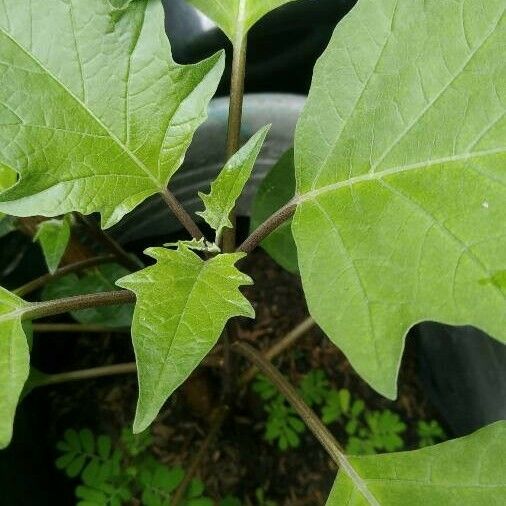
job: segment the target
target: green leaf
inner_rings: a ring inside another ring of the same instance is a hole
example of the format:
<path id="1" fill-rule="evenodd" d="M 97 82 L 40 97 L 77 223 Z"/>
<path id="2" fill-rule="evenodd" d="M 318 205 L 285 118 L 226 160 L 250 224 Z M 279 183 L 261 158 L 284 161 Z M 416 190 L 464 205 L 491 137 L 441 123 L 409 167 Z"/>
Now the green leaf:
<path id="1" fill-rule="evenodd" d="M 161 248 L 150 248 L 145 252 L 158 262 L 154 265 L 118 280 L 117 285 L 132 290 L 137 297 L 132 328 L 132 334 L 138 369 L 139 385 L 139 398 L 133 432 L 141 432 L 153 421 L 164 402 L 198 365 L 216 343 L 227 321 L 234 316 L 254 317 L 254 310 L 238 288 L 253 282 L 233 265 L 244 255 L 240 254 L 222 254 L 205 261 L 182 244 L 178 250 L 169 250 Z"/>
<path id="2" fill-rule="evenodd" d="M 381 394 L 395 399 L 397 377 L 407 331 L 418 321 L 433 320 L 455 325 L 472 324 L 503 342 L 506 338 L 506 287 L 483 282 L 506 268 L 506 235 L 500 231 L 506 221 L 506 65 L 501 55 L 506 43 L 506 23 L 503 0 L 478 1 L 454 0 L 361 0 L 337 28 L 329 46 L 316 67 L 311 92 L 297 129 L 295 147 L 298 205 L 292 228 L 297 246 L 301 276 L 311 314 L 333 342 L 343 350 L 359 374 Z"/>
<path id="3" fill-rule="evenodd" d="M 52 282 L 43 290 L 42 297 L 43 300 L 49 300 L 91 293 L 99 293 L 107 291 L 113 291 L 117 289 L 115 283 L 117 279 L 126 275 L 129 271 L 122 266 L 115 264 L 105 264 L 89 270 L 80 277 L 75 274 L 71 274 Z M 115 306 L 94 308 L 70 312 L 71 314 L 78 322 L 85 324 L 95 324 L 118 328 L 119 327 L 129 327 L 132 321 L 133 309 L 133 304 Z"/>
<path id="4" fill-rule="evenodd" d="M 37 232 L 34 237 L 34 241 L 39 241 L 50 273 L 54 273 L 58 267 L 63 256 L 67 248 L 70 238 L 71 231 L 69 219 L 66 217 L 62 220 L 45 220 L 38 225 Z"/>
<path id="5" fill-rule="evenodd" d="M 22 325 L 22 317 L 23 311 L 29 304 L 0 286 L 0 448 L 5 448 L 11 440 L 15 412 L 25 383 L 29 374 L 29 348 L 26 335 Z"/>
<path id="6" fill-rule="evenodd" d="M 381 505 L 402 506 L 409 504 L 413 506 L 440 505 L 450 506 L 494 504 L 503 504 L 506 496 L 506 467 L 504 457 L 506 450 L 506 422 L 497 422 L 468 436 L 416 451 L 360 457 L 349 457 L 351 464 L 364 481 L 367 489 Z M 326 506 L 344 505 L 370 505 L 345 473 L 339 472 Z"/>
<path id="7" fill-rule="evenodd" d="M 110 227 L 149 196 L 165 190 L 167 183 L 180 165 L 196 129 L 205 119 L 207 105 L 217 87 L 224 65 L 223 55 L 216 55 L 195 65 L 181 66 L 173 62 L 164 29 L 164 15 L 160 0 L 138 0 L 119 11 L 106 0 L 66 1 L 34 3 L 28 0 L 4 4 L 0 11 L 0 60 L 2 64 L 0 80 L 0 162 L 21 174 L 18 183 L 0 195 L 0 211 L 19 216 L 43 215 L 54 216 L 76 211 L 86 214 L 101 212 L 103 227 Z"/>
<path id="8" fill-rule="evenodd" d="M 253 26 L 263 17 L 271 11 L 294 0 L 188 0 L 188 2 L 196 7 L 215 22 L 231 41 L 233 41 L 238 38 L 242 39 Z"/>
<path id="9" fill-rule="evenodd" d="M 15 171 L 8 167 L 4 166 L 0 163 L 0 192 L 4 191 L 13 185 L 16 181 L 17 176 Z M 3 223 L 5 215 L 2 213 L 0 213 L 0 226 L 3 226 Z M 4 235 L 3 231 L 0 231 L 0 239 Z"/>
<path id="10" fill-rule="evenodd" d="M 195 213 L 202 217 L 216 232 L 216 236 L 215 243 L 219 245 L 221 237 L 224 228 L 232 228 L 232 224 L 229 218 L 231 212 L 235 205 L 236 201 L 241 194 L 245 185 L 249 179 L 256 160 L 271 126 L 266 126 L 258 132 L 238 151 L 231 157 L 215 180 L 211 184 L 211 190 L 209 194 L 198 193 L 205 206 L 205 211 Z"/>
<path id="11" fill-rule="evenodd" d="M 294 197 L 295 191 L 294 158 L 293 149 L 289 149 L 272 168 L 261 183 L 253 201 L 251 221 L 251 231 L 255 230 L 269 217 Z M 262 241 L 261 246 L 277 263 L 290 272 L 298 274 L 297 252 L 291 229 L 292 219 L 285 222 Z"/>

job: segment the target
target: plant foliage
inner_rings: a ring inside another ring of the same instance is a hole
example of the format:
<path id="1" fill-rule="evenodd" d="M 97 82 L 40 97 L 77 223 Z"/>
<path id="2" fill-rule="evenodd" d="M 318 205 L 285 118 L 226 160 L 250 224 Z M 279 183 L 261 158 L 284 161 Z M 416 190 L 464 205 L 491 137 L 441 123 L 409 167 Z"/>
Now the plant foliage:
<path id="1" fill-rule="evenodd" d="M 177 250 L 158 248 L 147 249 L 146 253 L 157 261 L 155 265 L 120 279 L 117 284 L 134 292 L 137 298 L 132 329 L 132 333 L 139 375 L 139 398 L 134 425 L 134 432 L 141 432 L 151 423 L 166 400 L 179 385 L 183 382 L 215 345 L 227 321 L 234 316 L 254 317 L 254 311 L 251 305 L 238 289 L 242 285 L 252 284 L 251 279 L 239 271 L 234 265 L 244 254 L 222 254 L 205 261 L 185 246 L 181 244 Z"/>
<path id="2" fill-rule="evenodd" d="M 179 167 L 196 129 L 206 117 L 206 107 L 215 91 L 223 70 L 223 54 L 193 65 L 179 66 L 171 60 L 169 43 L 165 35 L 162 6 L 160 0 L 136 0 L 120 11 L 105 0 L 88 0 L 84 2 L 69 2 L 54 0 L 37 4 L 27 0 L 5 4 L 0 11 L 0 57 L 3 69 L 0 75 L 0 163 L 21 174 L 18 183 L 0 195 L 0 211 L 19 216 L 58 216 L 74 210 L 86 214 L 100 212 L 104 227 L 110 227 L 149 196 L 164 191 L 169 180 Z M 55 26 L 58 34 L 57 41 L 53 38 Z"/>
<path id="3" fill-rule="evenodd" d="M 500 54 L 506 42 L 504 1 L 426 0 L 360 0 L 350 14 L 338 25 L 329 46 L 316 66 L 309 99 L 296 129 L 295 152 L 298 204 L 292 227 L 297 247 L 300 272 L 310 312 L 329 337 L 343 350 L 358 373 L 378 391 L 391 399 L 396 396 L 396 381 L 407 330 L 421 320 L 475 325 L 503 342 L 506 338 L 506 290 L 493 280 L 505 267 L 506 235 L 498 233 L 497 224 L 506 222 L 505 117 L 506 68 Z"/>

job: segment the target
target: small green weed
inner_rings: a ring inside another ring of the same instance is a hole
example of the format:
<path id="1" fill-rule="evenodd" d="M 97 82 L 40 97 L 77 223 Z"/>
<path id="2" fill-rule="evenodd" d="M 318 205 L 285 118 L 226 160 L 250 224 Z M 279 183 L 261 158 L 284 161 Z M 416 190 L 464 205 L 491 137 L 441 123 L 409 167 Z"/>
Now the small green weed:
<path id="1" fill-rule="evenodd" d="M 152 443 L 151 436 L 147 433 L 136 435 L 124 428 L 119 439 L 115 443 L 109 435 L 96 435 L 89 429 L 76 430 L 70 429 L 65 432 L 64 438 L 56 445 L 61 454 L 56 461 L 56 466 L 67 474 L 71 478 L 79 478 L 80 482 L 76 488 L 77 506 L 120 506 L 135 498 L 144 506 L 169 506 L 172 494 L 184 479 L 185 473 L 181 467 L 169 467 L 159 462 L 150 455 L 149 448 Z M 204 495 L 204 484 L 199 480 L 195 479 L 189 484 L 183 506 L 212 506 L 216 503 Z M 226 497 L 218 505 L 223 506 L 240 506 L 240 501 L 232 497 Z"/>
<path id="2" fill-rule="evenodd" d="M 399 415 L 388 409 L 380 410 L 369 410 L 362 399 L 353 399 L 348 389 L 335 390 L 331 388 L 330 383 L 324 371 L 317 369 L 305 375 L 299 383 L 299 390 L 306 403 L 314 409 L 320 409 L 322 421 L 327 425 L 339 424 L 348 437 L 344 442 L 347 453 L 359 455 L 399 451 L 407 448 L 404 437 L 407 427 Z M 267 378 L 259 374 L 252 387 L 264 402 L 264 408 L 267 415 L 264 437 L 268 442 L 276 443 L 281 450 L 298 447 L 300 443 L 299 435 L 305 431 L 305 426 L 286 400 L 281 396 Z M 447 438 L 437 421 L 418 421 L 417 430 L 420 447 L 431 445 Z"/>

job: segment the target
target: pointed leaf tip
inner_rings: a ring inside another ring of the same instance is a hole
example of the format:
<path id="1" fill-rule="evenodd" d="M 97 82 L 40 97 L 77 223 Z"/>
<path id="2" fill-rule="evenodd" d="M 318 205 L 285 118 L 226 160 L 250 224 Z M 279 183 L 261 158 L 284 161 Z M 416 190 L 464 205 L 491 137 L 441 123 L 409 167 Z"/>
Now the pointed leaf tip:
<path id="1" fill-rule="evenodd" d="M 137 300 L 132 328 L 132 334 L 138 369 L 139 387 L 139 397 L 134 425 L 134 432 L 141 432 L 154 420 L 165 401 L 186 379 L 215 345 L 229 319 L 236 316 L 254 317 L 254 309 L 239 290 L 239 286 L 251 284 L 252 280 L 236 268 L 235 264 L 244 254 L 221 254 L 205 261 L 187 247 L 181 246 L 176 250 L 157 248 L 150 248 L 145 252 L 156 260 L 156 264 L 118 280 L 117 285 L 132 290 L 136 295 Z"/>
<path id="2" fill-rule="evenodd" d="M 270 128 L 269 124 L 260 130 L 235 154 L 231 157 L 217 177 L 211 184 L 210 194 L 198 193 L 204 204 L 206 210 L 197 212 L 216 232 L 215 243 L 219 244 L 224 229 L 233 227 L 229 216 L 250 177 L 257 158 Z"/>

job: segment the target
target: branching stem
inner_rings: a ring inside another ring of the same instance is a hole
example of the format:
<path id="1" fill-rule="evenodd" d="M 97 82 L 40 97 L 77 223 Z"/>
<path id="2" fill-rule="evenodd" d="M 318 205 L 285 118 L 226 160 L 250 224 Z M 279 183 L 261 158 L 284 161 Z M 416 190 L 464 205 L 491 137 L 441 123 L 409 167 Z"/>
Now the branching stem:
<path id="1" fill-rule="evenodd" d="M 96 307 L 116 305 L 135 302 L 135 295 L 131 292 L 127 290 L 120 290 L 115 291 L 89 294 L 76 296 L 60 299 L 34 303 L 22 310 L 22 320 L 29 320 L 51 316 L 77 310 Z"/>
<path id="2" fill-rule="evenodd" d="M 236 251 L 240 252 L 249 253 L 255 249 L 261 242 L 264 239 L 282 224 L 291 218 L 295 212 L 297 204 L 294 198 L 273 214 L 256 229 L 250 235 L 237 249 Z"/>
<path id="3" fill-rule="evenodd" d="M 160 193 L 163 199 L 174 214 L 178 220 L 192 237 L 196 239 L 201 239 L 204 235 L 196 223 L 190 215 L 184 208 L 171 191 L 166 189 Z"/>
<path id="4" fill-rule="evenodd" d="M 235 342 L 232 347 L 233 351 L 242 355 L 250 361 L 264 374 L 269 378 L 279 391 L 289 402 L 324 448 L 335 463 L 347 474 L 367 500 L 371 506 L 379 506 L 378 501 L 374 497 L 363 480 L 354 469 L 339 444 L 327 428 L 321 421 L 316 414 L 304 401 L 300 395 L 296 390 L 281 374 L 276 368 L 257 351 L 248 344 L 241 342 Z"/>
<path id="5" fill-rule="evenodd" d="M 70 264 L 57 270 L 52 274 L 48 273 L 31 281 L 15 290 L 14 293 L 21 297 L 31 293 L 41 288 L 50 282 L 72 273 L 78 272 L 101 264 L 114 262 L 116 258 L 114 255 L 103 255 Z"/>

